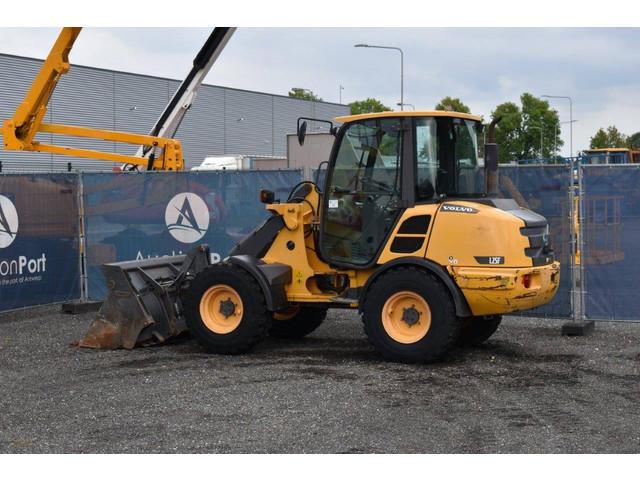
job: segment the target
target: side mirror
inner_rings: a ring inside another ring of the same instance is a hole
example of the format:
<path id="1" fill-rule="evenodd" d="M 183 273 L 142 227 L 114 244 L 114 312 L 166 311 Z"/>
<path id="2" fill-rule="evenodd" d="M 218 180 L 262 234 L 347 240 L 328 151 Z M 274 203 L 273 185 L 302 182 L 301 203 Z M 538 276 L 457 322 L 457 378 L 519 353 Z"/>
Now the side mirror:
<path id="1" fill-rule="evenodd" d="M 264 189 L 260 190 L 259 198 L 261 203 L 267 204 L 271 204 L 275 203 L 275 195 L 273 191 L 267 189 Z"/>
<path id="2" fill-rule="evenodd" d="M 298 142 L 301 147 L 304 143 L 307 127 L 307 123 L 308 122 L 304 121 L 300 124 L 298 124 L 297 132 Z"/>

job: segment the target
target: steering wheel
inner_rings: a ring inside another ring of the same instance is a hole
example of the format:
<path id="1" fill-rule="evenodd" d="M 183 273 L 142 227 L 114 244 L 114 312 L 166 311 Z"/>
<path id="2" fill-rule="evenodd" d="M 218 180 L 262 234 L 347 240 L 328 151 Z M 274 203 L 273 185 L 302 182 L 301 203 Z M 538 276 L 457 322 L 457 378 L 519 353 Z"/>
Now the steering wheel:
<path id="1" fill-rule="evenodd" d="M 363 186 L 367 184 L 376 188 L 384 191 L 379 193 L 377 192 L 365 192 L 371 194 L 376 193 L 379 195 L 382 193 L 393 194 L 395 191 L 395 189 L 389 185 L 387 183 L 369 178 L 364 177 L 360 180 Z"/>

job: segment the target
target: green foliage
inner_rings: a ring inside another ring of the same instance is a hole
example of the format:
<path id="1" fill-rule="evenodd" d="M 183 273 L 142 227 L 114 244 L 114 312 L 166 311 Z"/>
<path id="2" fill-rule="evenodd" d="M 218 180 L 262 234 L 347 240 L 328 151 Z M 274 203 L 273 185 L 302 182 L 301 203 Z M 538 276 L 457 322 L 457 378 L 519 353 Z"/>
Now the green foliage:
<path id="1" fill-rule="evenodd" d="M 640 150 L 640 132 L 637 132 L 629 136 L 627 140 L 628 148 L 636 150 Z"/>
<path id="2" fill-rule="evenodd" d="M 471 113 L 469 107 L 462 102 L 459 98 L 454 98 L 447 96 L 440 101 L 435 107 L 436 110 L 449 111 L 459 112 L 464 113 Z"/>
<path id="3" fill-rule="evenodd" d="M 602 127 L 590 138 L 590 148 L 594 149 L 597 148 L 608 148 L 609 144 L 607 133 Z"/>
<path id="4" fill-rule="evenodd" d="M 372 113 L 379 112 L 390 111 L 391 109 L 383 104 L 379 100 L 372 98 L 368 98 L 364 100 L 351 102 L 349 105 L 351 109 L 351 114 L 355 114 Z"/>
<path id="5" fill-rule="evenodd" d="M 289 91 L 288 96 L 294 98 L 311 101 L 322 101 L 322 99 L 316 95 L 310 90 L 301 88 L 294 88 Z"/>
<path id="6" fill-rule="evenodd" d="M 521 106 L 508 102 L 498 105 L 492 113 L 492 119 L 501 116 L 503 120 L 497 125 L 496 138 L 499 148 L 499 162 L 506 163 L 522 159 L 535 158 L 550 158 L 555 156 L 564 143 L 560 137 L 561 132 L 558 112 L 550 108 L 548 101 L 542 100 L 528 93 L 523 93 L 520 98 Z M 542 130 L 542 151 L 540 148 L 541 128 Z"/>
<path id="7" fill-rule="evenodd" d="M 620 132 L 613 124 L 606 129 L 600 128 L 590 140 L 590 148 L 594 149 L 603 148 L 628 148 L 630 138 Z M 635 135 L 639 135 L 640 133 L 634 134 Z"/>

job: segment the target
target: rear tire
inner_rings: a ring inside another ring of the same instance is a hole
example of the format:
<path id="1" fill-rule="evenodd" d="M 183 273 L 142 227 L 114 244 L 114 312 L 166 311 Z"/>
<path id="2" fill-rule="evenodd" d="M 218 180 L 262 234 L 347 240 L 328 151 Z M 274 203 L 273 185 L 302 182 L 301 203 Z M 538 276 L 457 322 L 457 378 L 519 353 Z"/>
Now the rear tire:
<path id="1" fill-rule="evenodd" d="M 386 360 L 407 363 L 426 363 L 434 361 L 445 355 L 455 344 L 458 338 L 461 326 L 460 318 L 456 317 L 454 306 L 449 293 L 440 281 L 422 269 L 411 267 L 401 267 L 382 274 L 372 285 L 364 298 L 363 317 L 365 332 L 371 342 Z"/>
<path id="2" fill-rule="evenodd" d="M 470 317 L 463 319 L 461 333 L 457 344 L 462 347 L 472 347 L 477 346 L 483 343 L 487 340 L 497 331 L 502 319 L 502 315 L 494 315 L 496 316 L 474 317 Z"/>
<path id="3" fill-rule="evenodd" d="M 295 338 L 301 338 L 313 332 L 322 324 L 326 317 L 327 313 L 327 308 L 306 307 L 299 307 L 298 311 L 293 316 L 289 316 L 285 314 L 274 313 L 270 331 L 269 334 L 273 337 L 294 339 Z"/>
<path id="4" fill-rule="evenodd" d="M 264 296 L 260 287 L 252 276 L 240 268 L 227 264 L 221 263 L 209 267 L 196 276 L 183 296 L 183 302 L 187 326 L 199 343 L 212 353 L 223 354 L 236 354 L 248 351 L 267 335 L 271 320 L 271 316 L 267 310 Z"/>

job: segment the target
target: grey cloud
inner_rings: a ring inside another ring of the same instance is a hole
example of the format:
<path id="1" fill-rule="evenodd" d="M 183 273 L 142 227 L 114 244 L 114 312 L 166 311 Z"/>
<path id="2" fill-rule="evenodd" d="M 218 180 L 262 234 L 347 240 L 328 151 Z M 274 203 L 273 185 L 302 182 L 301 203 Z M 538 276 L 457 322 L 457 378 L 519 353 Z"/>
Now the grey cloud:
<path id="1" fill-rule="evenodd" d="M 589 136 L 599 127 L 614 123 L 627 133 L 640 130 L 631 106 L 638 105 L 640 88 L 640 51 L 636 47 L 640 42 L 640 29 L 571 29 L 405 28 L 240 28 L 206 81 L 214 84 L 284 94 L 293 86 L 309 87 L 327 101 L 338 101 L 339 84 L 344 86 L 343 101 L 373 96 L 394 107 L 399 98 L 399 60 L 397 52 L 354 48 L 355 43 L 398 45 L 405 51 L 405 101 L 419 108 L 431 108 L 445 95 L 459 96 L 477 113 L 487 116 L 498 103 L 517 100 L 523 91 L 539 94 L 570 94 L 574 99 L 574 117 L 580 120 L 574 130 L 574 149 L 587 147 Z M 89 28 L 82 33 L 72 54 L 72 62 L 153 75 L 181 78 L 189 68 L 192 57 L 208 34 L 208 29 L 104 28 Z M 0 29 L 0 52 L 43 57 L 55 37 L 56 29 Z M 568 110 L 564 102 L 553 102 L 564 120 L 568 120 Z M 566 148 L 568 154 L 568 133 L 564 131 Z"/>

